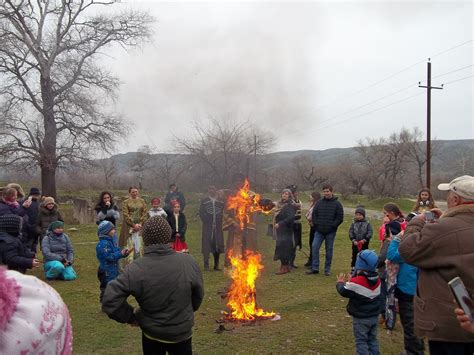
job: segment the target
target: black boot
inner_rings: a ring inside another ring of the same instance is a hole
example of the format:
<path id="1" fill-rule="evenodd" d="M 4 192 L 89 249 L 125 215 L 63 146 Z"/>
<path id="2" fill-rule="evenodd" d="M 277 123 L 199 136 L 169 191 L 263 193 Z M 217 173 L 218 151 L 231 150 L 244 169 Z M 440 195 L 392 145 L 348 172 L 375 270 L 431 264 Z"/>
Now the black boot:
<path id="1" fill-rule="evenodd" d="M 216 271 L 220 271 L 221 269 L 219 267 L 219 261 L 220 255 L 221 254 L 217 253 L 212 254 L 214 255 L 214 270 Z"/>

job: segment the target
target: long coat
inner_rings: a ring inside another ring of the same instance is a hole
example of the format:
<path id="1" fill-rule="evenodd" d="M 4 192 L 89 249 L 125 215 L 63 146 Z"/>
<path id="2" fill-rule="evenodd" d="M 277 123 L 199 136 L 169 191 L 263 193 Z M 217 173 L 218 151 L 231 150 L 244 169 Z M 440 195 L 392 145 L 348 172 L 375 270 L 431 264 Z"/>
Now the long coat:
<path id="1" fill-rule="evenodd" d="M 279 226 L 276 229 L 276 246 L 275 251 L 274 260 L 280 260 L 283 262 L 288 262 L 291 258 L 294 246 L 294 237 L 293 233 L 294 225 L 294 219 L 296 211 L 294 206 L 290 200 L 281 206 L 280 210 L 276 213 L 274 221 Z"/>
<path id="2" fill-rule="evenodd" d="M 178 216 L 178 228 L 176 228 L 176 221 L 174 213 L 172 213 L 167 216 L 167 220 L 170 225 L 172 229 L 171 241 L 175 242 L 176 238 L 176 234 L 180 234 L 180 239 L 183 243 L 185 240 L 185 235 L 187 228 L 187 223 L 186 218 L 183 212 L 180 212 Z"/>
<path id="3" fill-rule="evenodd" d="M 123 220 L 120 233 L 119 241 L 119 245 L 121 248 L 125 246 L 129 237 L 131 236 L 130 230 L 133 224 L 143 224 L 148 218 L 147 207 L 146 203 L 143 199 L 139 198 L 133 199 L 130 198 L 125 200 L 122 204 L 122 214 Z"/>
<path id="4" fill-rule="evenodd" d="M 202 254 L 207 255 L 210 253 L 224 253 L 224 242 L 222 225 L 223 221 L 223 213 L 225 206 L 224 202 L 206 197 L 201 202 L 199 210 L 199 215 L 202 222 Z"/>

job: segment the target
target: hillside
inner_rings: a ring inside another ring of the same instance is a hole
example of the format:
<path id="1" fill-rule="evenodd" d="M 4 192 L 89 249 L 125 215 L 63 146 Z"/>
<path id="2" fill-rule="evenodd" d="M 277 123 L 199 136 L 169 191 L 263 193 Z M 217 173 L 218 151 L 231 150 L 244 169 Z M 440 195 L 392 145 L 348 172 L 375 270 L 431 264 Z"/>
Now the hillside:
<path id="1" fill-rule="evenodd" d="M 291 166 L 293 160 L 297 158 L 307 157 L 319 165 L 326 165 L 348 159 L 355 159 L 358 154 L 354 147 L 349 148 L 334 148 L 323 150 L 304 150 L 275 152 L 259 156 L 259 165 L 265 169 L 275 169 Z M 469 140 L 441 140 L 433 141 L 432 145 L 434 150 L 434 155 L 432 159 L 432 165 L 433 169 L 445 171 L 455 170 L 455 166 L 462 160 L 462 156 L 474 151 L 474 139 Z M 124 171 L 130 166 L 130 162 L 136 158 L 138 153 L 134 152 L 123 153 L 110 157 L 115 160 L 119 171 Z M 164 154 L 155 154 L 154 156 L 161 156 Z"/>

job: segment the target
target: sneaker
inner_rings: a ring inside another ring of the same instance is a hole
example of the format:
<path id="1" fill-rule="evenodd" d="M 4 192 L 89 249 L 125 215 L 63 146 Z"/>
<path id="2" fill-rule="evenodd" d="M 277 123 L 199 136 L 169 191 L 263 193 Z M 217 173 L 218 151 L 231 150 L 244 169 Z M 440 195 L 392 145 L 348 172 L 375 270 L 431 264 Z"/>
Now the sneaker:
<path id="1" fill-rule="evenodd" d="M 330 272 L 325 272 L 325 276 L 330 276 L 331 275 Z"/>
<path id="2" fill-rule="evenodd" d="M 310 271 L 306 271 L 305 274 L 310 275 L 319 274 L 319 271 L 317 270 L 308 270 Z"/>

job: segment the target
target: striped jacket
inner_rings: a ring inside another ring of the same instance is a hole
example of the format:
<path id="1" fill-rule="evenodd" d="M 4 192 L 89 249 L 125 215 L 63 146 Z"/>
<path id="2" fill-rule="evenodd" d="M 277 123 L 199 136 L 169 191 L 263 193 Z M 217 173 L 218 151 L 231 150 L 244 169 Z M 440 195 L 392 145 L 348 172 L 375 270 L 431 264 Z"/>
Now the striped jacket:
<path id="1" fill-rule="evenodd" d="M 366 272 L 364 271 L 353 277 L 347 283 L 339 282 L 337 283 L 336 288 L 340 295 L 349 299 L 347 307 L 347 312 L 352 316 L 358 318 L 367 318 L 377 316 L 381 311 L 383 307 L 380 294 L 381 284 L 380 279 L 376 272 Z"/>

